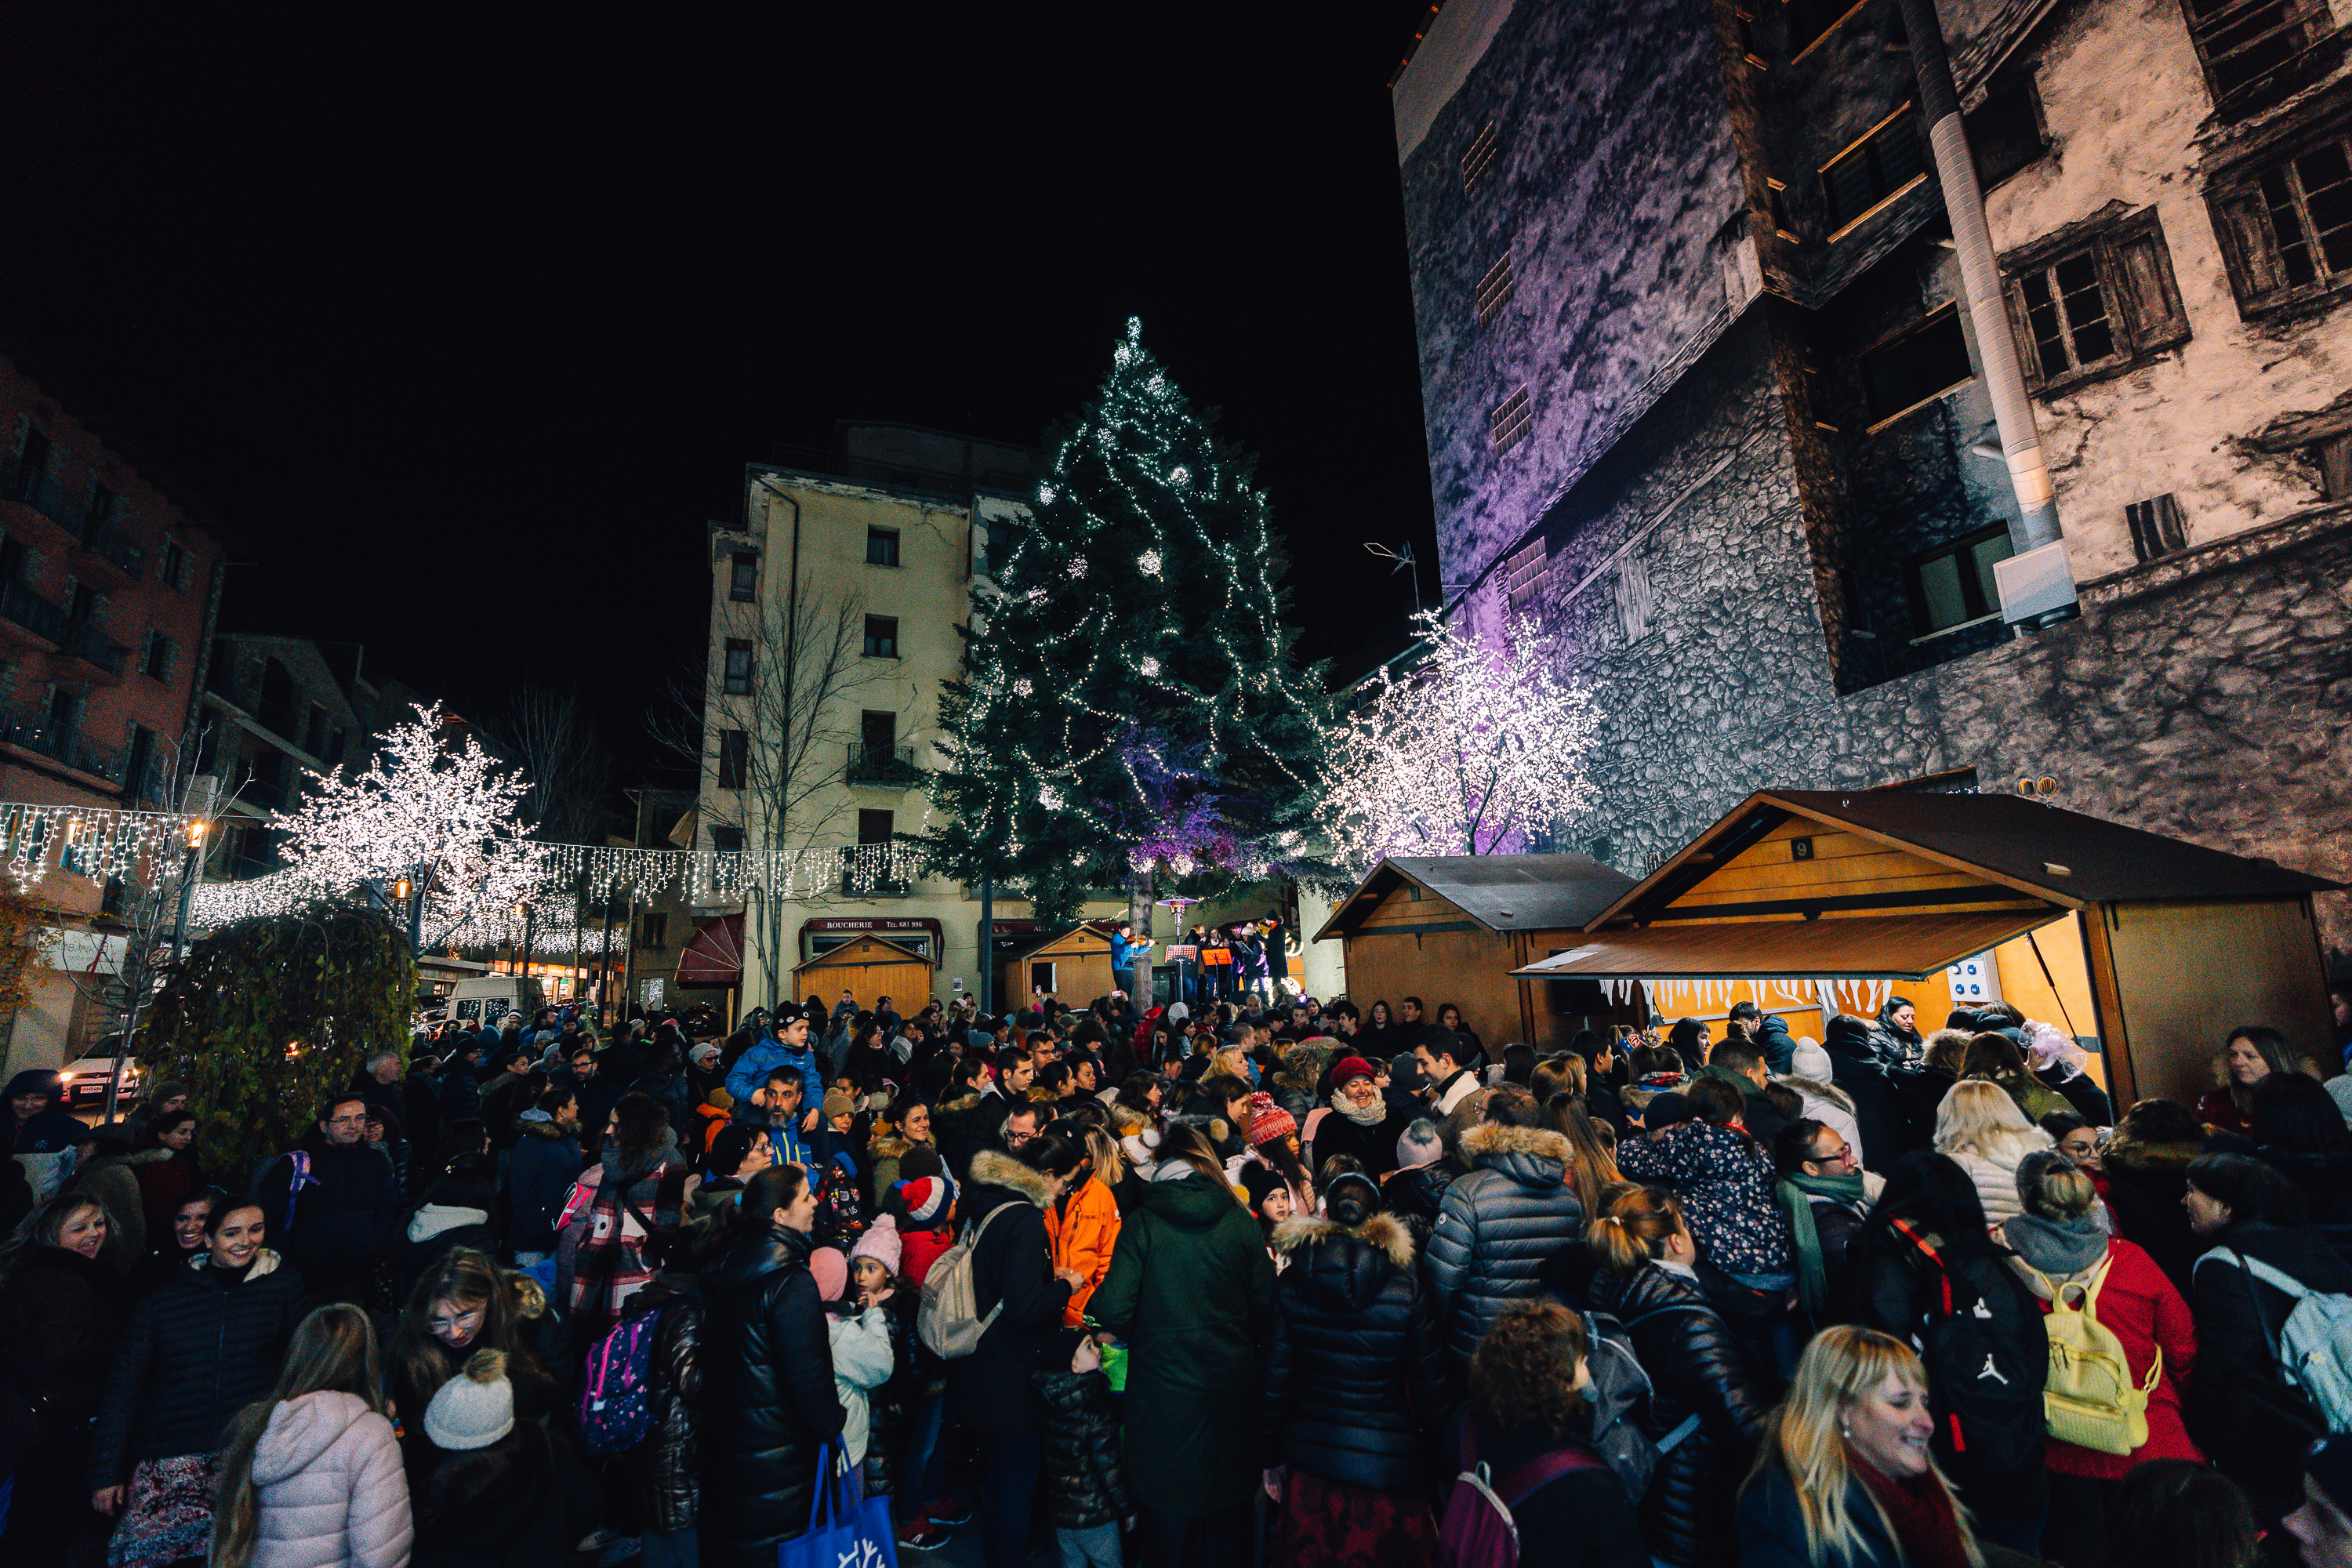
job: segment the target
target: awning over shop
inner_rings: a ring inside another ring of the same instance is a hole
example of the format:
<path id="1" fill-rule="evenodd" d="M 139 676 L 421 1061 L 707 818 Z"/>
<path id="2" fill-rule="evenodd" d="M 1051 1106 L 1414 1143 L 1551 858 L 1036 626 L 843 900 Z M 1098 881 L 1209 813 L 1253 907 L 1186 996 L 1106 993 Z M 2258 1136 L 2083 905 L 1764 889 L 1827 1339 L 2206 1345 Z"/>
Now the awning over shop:
<path id="1" fill-rule="evenodd" d="M 2050 921 L 2053 912 L 2045 909 L 1797 920 L 1712 921 L 1668 923 L 1590 934 L 1579 944 L 1511 973 L 1526 978 L 1653 977 L 1684 979 L 1880 979 L 1918 981 Z"/>
<path id="2" fill-rule="evenodd" d="M 681 953 L 675 978 L 678 986 L 734 987 L 741 984 L 744 915 L 735 913 L 696 920 L 697 931 Z"/>

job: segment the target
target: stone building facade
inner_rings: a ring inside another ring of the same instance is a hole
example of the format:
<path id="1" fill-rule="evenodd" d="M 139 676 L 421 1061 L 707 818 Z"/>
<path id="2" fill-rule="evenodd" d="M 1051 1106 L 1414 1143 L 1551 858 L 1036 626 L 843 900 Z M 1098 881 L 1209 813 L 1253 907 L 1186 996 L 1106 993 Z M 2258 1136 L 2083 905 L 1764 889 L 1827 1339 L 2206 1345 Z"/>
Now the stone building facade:
<path id="1" fill-rule="evenodd" d="M 2333 15 L 2304 0 L 1939 2 L 2040 438 L 2050 459 L 2081 618 L 2028 632 L 2003 624 L 1992 577 L 2018 524 L 1894 0 L 1701 0 L 1574 7 L 1541 0 L 1449 0 L 1393 88 L 1441 556 L 1456 612 L 1485 630 L 1517 614 L 1542 620 L 1606 714 L 1593 764 L 1601 801 L 1566 841 L 1640 875 L 1754 787 L 1864 785 L 1951 771 L 1990 788 L 2048 775 L 2068 806 L 2352 880 L 2340 758 L 2348 747 L 2345 569 L 2352 544 L 2352 75 Z M 2337 943 L 2352 934 L 2334 900 L 2322 919 Z"/>

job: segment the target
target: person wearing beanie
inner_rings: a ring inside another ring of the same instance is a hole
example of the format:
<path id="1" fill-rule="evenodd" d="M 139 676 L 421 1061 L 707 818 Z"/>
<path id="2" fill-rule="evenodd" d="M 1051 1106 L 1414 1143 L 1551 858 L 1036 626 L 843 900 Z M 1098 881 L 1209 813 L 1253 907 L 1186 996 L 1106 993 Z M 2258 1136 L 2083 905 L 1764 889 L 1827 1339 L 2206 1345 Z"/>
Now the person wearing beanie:
<path id="1" fill-rule="evenodd" d="M 808 1267 L 824 1306 L 835 1392 L 845 1415 L 842 1437 L 851 1466 L 862 1467 L 866 1457 L 871 1422 L 870 1392 L 887 1382 L 896 1369 L 890 1328 L 880 1303 L 892 1294 L 886 1288 L 876 1300 L 850 1289 L 848 1259 L 837 1248 L 824 1247 L 812 1250 Z"/>
<path id="2" fill-rule="evenodd" d="M 1319 1173 L 1335 1154 L 1349 1154 L 1360 1161 L 1361 1169 L 1377 1174 L 1389 1172 L 1397 1140 L 1417 1114 L 1392 1104 L 1381 1094 L 1375 1068 L 1363 1058 L 1351 1056 L 1339 1061 L 1331 1073 L 1331 1091 L 1328 1103 L 1309 1119 L 1307 1168 Z M 1302 1206 L 1312 1213 L 1312 1204 Z"/>
<path id="3" fill-rule="evenodd" d="M 415 1534 L 410 1568 L 567 1568 L 573 1544 L 596 1527 L 599 1500 L 585 1468 L 562 1464 L 541 1423 L 516 1421 L 514 1391 L 501 1351 L 485 1349 L 469 1357 L 461 1373 L 436 1390 L 421 1417 L 425 1434 L 443 1456 L 415 1496 Z"/>
<path id="4" fill-rule="evenodd" d="M 1417 1248 L 1423 1251 L 1456 1170 L 1444 1161 L 1444 1140 L 1437 1124 L 1426 1118 L 1417 1118 L 1400 1135 L 1395 1148 L 1395 1171 L 1379 1184 L 1382 1207 L 1408 1226 Z"/>
<path id="5" fill-rule="evenodd" d="M 901 1264 L 895 1271 L 908 1289 L 919 1289 L 927 1279 L 931 1265 L 954 1244 L 950 1226 L 954 1212 L 954 1186 L 944 1172 L 901 1182 L 886 1197 L 885 1211 L 893 1217 L 901 1249 Z"/>
<path id="6" fill-rule="evenodd" d="M 1305 1168 L 1295 1120 L 1265 1090 L 1252 1094 L 1242 1120 L 1249 1144 L 1246 1151 L 1227 1163 L 1228 1180 L 1245 1185 L 1244 1177 L 1252 1171 L 1271 1171 L 1286 1188 L 1285 1213 L 1312 1213 L 1316 1205 L 1316 1191 L 1311 1173 Z M 1251 1205 L 1255 1212 L 1261 1208 L 1254 1199 Z"/>
<path id="7" fill-rule="evenodd" d="M 898 1274 L 903 1256 L 903 1246 L 894 1215 L 885 1212 L 850 1248 L 847 1257 L 852 1267 L 861 1258 L 874 1258 L 893 1278 Z"/>

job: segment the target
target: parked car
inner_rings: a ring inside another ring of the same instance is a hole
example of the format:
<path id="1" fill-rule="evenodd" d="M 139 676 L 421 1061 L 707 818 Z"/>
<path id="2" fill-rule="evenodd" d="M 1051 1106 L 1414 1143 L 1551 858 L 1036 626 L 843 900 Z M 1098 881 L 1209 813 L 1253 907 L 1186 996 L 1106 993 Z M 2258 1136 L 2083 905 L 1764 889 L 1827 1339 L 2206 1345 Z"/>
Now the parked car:
<path id="1" fill-rule="evenodd" d="M 65 1094 L 65 1106 L 68 1110 L 94 1104 L 102 1108 L 116 1073 L 117 1059 L 110 1056 L 90 1056 L 69 1062 L 58 1070 Z M 118 1109 L 126 1109 L 136 1102 L 139 1084 L 139 1068 L 136 1060 L 126 1058 L 121 1061 L 121 1083 L 117 1098 Z"/>

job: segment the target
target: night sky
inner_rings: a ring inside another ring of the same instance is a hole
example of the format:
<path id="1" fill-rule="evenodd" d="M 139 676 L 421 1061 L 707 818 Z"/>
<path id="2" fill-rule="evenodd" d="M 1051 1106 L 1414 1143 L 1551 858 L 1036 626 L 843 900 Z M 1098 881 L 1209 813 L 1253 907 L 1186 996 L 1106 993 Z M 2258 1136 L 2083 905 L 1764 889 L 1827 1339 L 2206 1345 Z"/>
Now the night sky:
<path id="1" fill-rule="evenodd" d="M 1399 638 L 1411 590 L 1361 543 L 1415 540 L 1426 591 L 1435 581 L 1410 299 L 1386 88 L 1426 0 L 1225 8 L 854 6 L 633 11 L 26 4 L 0 19 L 0 309 L 255 543 L 257 562 L 233 571 L 225 626 L 363 641 L 373 666 L 480 710 L 517 675 L 583 684 L 625 727 L 663 680 L 700 656 L 707 597 L 703 523 L 737 515 L 743 464 L 782 443 L 824 447 L 838 418 L 891 419 L 1030 443 L 1086 398 L 1129 314 L 1196 403 L 1222 408 L 1221 432 L 1253 451 L 1295 561 L 1290 585 L 1308 651 L 1354 673 Z"/>

